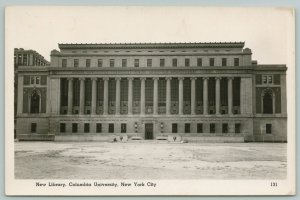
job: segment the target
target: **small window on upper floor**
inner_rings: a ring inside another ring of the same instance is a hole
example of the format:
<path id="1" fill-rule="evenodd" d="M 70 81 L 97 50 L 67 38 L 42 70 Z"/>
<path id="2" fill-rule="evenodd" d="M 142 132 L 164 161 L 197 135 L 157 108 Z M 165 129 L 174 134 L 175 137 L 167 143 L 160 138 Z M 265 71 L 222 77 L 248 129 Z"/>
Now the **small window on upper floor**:
<path id="1" fill-rule="evenodd" d="M 62 67 L 67 67 L 67 59 L 62 59 Z"/>
<path id="2" fill-rule="evenodd" d="M 160 67 L 164 67 L 165 65 L 165 59 L 160 59 Z"/>
<path id="3" fill-rule="evenodd" d="M 222 58 L 222 66 L 227 66 L 227 59 L 226 58 Z"/>
<path id="4" fill-rule="evenodd" d="M 30 84 L 33 85 L 40 85 L 40 81 L 41 77 L 39 76 L 30 76 Z"/>
<path id="5" fill-rule="evenodd" d="M 262 80 L 263 84 L 273 84 L 273 75 L 262 75 Z"/>
<path id="6" fill-rule="evenodd" d="M 185 66 L 190 66 L 190 60 L 191 59 L 187 58 L 185 60 Z"/>
<path id="7" fill-rule="evenodd" d="M 210 66 L 214 66 L 216 64 L 214 62 L 214 58 L 209 58 L 209 64 Z"/>
<path id="8" fill-rule="evenodd" d="M 102 67 L 103 65 L 103 60 L 102 59 L 98 59 L 98 67 Z"/>
<path id="9" fill-rule="evenodd" d="M 139 67 L 139 59 L 134 59 L 134 67 Z"/>
<path id="10" fill-rule="evenodd" d="M 115 60 L 114 59 L 110 59 L 110 67 L 114 67 L 115 63 Z"/>
<path id="11" fill-rule="evenodd" d="M 86 67 L 90 67 L 91 65 L 91 59 L 86 59 Z"/>
<path id="12" fill-rule="evenodd" d="M 239 66 L 240 65 L 239 61 L 240 63 L 239 58 L 234 58 L 234 66 Z"/>
<path id="13" fill-rule="evenodd" d="M 78 59 L 74 59 L 74 66 L 76 69 L 79 65 L 79 60 Z"/>
<path id="14" fill-rule="evenodd" d="M 147 59 L 147 67 L 152 67 L 152 59 Z"/>
<path id="15" fill-rule="evenodd" d="M 173 67 L 177 67 L 177 60 L 178 59 L 174 58 L 172 60 L 172 65 Z"/>
<path id="16" fill-rule="evenodd" d="M 122 67 L 127 67 L 127 59 L 122 59 Z"/>
<path id="17" fill-rule="evenodd" d="M 202 58 L 197 58 L 197 65 L 198 67 L 202 66 Z"/>

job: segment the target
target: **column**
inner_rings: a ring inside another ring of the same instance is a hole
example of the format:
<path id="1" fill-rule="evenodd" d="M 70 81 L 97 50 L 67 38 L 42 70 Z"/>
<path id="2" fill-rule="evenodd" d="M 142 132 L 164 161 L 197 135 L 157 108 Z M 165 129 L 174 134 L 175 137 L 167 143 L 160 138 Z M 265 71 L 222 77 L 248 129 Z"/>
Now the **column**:
<path id="1" fill-rule="evenodd" d="M 166 80 L 166 114 L 169 115 L 170 115 L 171 98 L 171 77 L 167 77 Z"/>
<path id="2" fill-rule="evenodd" d="M 183 113 L 183 82 L 184 78 L 182 77 L 177 78 L 179 79 L 179 115 L 182 115 Z"/>
<path id="3" fill-rule="evenodd" d="M 221 77 L 217 77 L 215 78 L 216 82 L 216 87 L 215 85 L 216 89 L 216 114 L 220 114 L 220 81 Z"/>
<path id="4" fill-rule="evenodd" d="M 232 115 L 232 108 L 233 102 L 232 83 L 233 77 L 229 77 L 227 78 L 228 80 L 228 114 L 231 115 Z"/>
<path id="5" fill-rule="evenodd" d="M 144 78 L 141 78 L 141 112 L 139 112 L 143 115 L 145 115 L 145 82 L 146 78 L 142 77 Z"/>
<path id="6" fill-rule="evenodd" d="M 120 114 L 120 82 L 121 78 L 120 77 L 116 77 L 118 78 L 115 78 L 116 82 L 116 110 L 115 114 L 118 115 Z"/>
<path id="7" fill-rule="evenodd" d="M 131 115 L 132 113 L 132 101 L 133 95 L 132 91 L 133 87 L 133 79 L 134 78 L 130 77 L 128 79 L 128 114 Z"/>
<path id="8" fill-rule="evenodd" d="M 208 77 L 203 77 L 203 114 L 208 114 L 208 111 L 207 113 L 208 109 Z"/>
<path id="9" fill-rule="evenodd" d="M 18 91 L 17 98 L 17 114 L 22 114 L 23 112 L 23 84 L 24 80 L 22 79 L 24 79 L 23 75 L 18 74 L 18 86 L 17 86 L 18 88 L 17 93 Z M 59 96 L 58 94 L 57 96 Z"/>
<path id="10" fill-rule="evenodd" d="M 91 114 L 94 115 L 96 114 L 96 101 L 97 85 L 97 78 L 91 78 L 92 82 L 92 93 L 91 97 L 92 95 L 91 104 Z"/>
<path id="11" fill-rule="evenodd" d="M 84 106 L 85 94 L 84 89 L 85 91 L 85 78 L 80 78 L 80 110 L 79 114 L 82 114 L 80 115 L 84 114 Z"/>
<path id="12" fill-rule="evenodd" d="M 68 112 L 67 110 L 69 116 L 70 115 L 73 113 L 73 78 L 68 78 Z"/>
<path id="13" fill-rule="evenodd" d="M 156 115 L 158 114 L 158 82 L 159 78 L 155 77 L 157 78 L 153 78 L 154 82 L 154 88 L 153 103 L 153 114 Z"/>
<path id="14" fill-rule="evenodd" d="M 191 115 L 194 115 L 195 113 L 195 85 L 196 79 L 197 78 L 193 77 L 191 79 Z"/>
<path id="15" fill-rule="evenodd" d="M 103 115 L 107 115 L 108 113 L 108 82 L 109 78 L 105 78 L 107 77 L 103 78 L 104 84 L 103 104 Z"/>

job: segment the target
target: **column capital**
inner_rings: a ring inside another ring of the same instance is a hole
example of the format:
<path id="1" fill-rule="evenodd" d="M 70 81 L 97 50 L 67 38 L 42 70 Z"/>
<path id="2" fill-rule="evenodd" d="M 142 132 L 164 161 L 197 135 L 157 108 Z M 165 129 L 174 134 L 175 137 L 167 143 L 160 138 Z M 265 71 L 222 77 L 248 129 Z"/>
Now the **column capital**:
<path id="1" fill-rule="evenodd" d="M 93 81 L 97 81 L 97 78 L 96 77 L 92 77 L 91 80 Z"/>
<path id="2" fill-rule="evenodd" d="M 215 77 L 214 76 L 215 80 L 219 80 L 223 77 Z"/>
<path id="3" fill-rule="evenodd" d="M 184 80 L 184 77 L 178 77 L 178 80 Z"/>
<path id="4" fill-rule="evenodd" d="M 72 77 L 68 77 L 67 80 L 69 81 L 73 81 L 73 78 Z"/>
<path id="5" fill-rule="evenodd" d="M 166 80 L 172 80 L 172 77 L 165 77 Z"/>
<path id="6" fill-rule="evenodd" d="M 121 77 L 115 77 L 116 82 L 117 81 L 120 81 L 121 79 Z"/>
<path id="7" fill-rule="evenodd" d="M 233 77 L 227 77 L 228 80 L 233 80 L 235 78 Z"/>
<path id="8" fill-rule="evenodd" d="M 155 80 L 159 80 L 159 77 L 154 77 L 151 79 Z"/>
<path id="9" fill-rule="evenodd" d="M 146 80 L 146 77 L 140 77 L 140 80 Z"/>
<path id="10" fill-rule="evenodd" d="M 85 77 L 79 77 L 80 82 L 81 81 L 84 81 L 85 79 Z"/>
<path id="11" fill-rule="evenodd" d="M 102 78 L 104 81 L 108 81 L 110 79 L 108 77 L 104 77 Z"/>
<path id="12" fill-rule="evenodd" d="M 203 80 L 207 80 L 211 77 L 202 77 Z"/>
<path id="13" fill-rule="evenodd" d="M 127 80 L 133 80 L 135 78 L 133 77 L 127 77 Z"/>
<path id="14" fill-rule="evenodd" d="M 196 80 L 198 78 L 196 77 L 190 77 L 190 80 Z"/>

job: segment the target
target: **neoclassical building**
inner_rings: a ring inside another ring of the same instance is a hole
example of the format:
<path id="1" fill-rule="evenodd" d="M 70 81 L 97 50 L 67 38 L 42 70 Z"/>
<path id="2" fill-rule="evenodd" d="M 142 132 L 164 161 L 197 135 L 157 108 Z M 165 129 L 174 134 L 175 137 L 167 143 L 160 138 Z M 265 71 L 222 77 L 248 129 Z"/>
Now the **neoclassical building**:
<path id="1" fill-rule="evenodd" d="M 261 65 L 251 59 L 252 53 L 250 49 L 244 47 L 244 42 L 225 42 L 220 43 L 145 43 L 101 44 L 59 44 L 59 50 L 52 50 L 50 66 L 18 67 L 17 139 L 22 140 L 82 140 L 87 141 L 91 140 L 108 141 L 114 138 L 118 140 L 132 140 L 136 139 L 205 142 L 283 141 L 287 141 L 286 65 Z"/>

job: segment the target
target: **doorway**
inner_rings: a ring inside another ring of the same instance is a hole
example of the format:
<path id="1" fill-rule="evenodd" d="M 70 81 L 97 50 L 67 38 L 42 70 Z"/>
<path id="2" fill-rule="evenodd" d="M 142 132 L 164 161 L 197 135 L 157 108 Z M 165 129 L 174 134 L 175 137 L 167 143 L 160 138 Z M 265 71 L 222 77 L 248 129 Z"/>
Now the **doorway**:
<path id="1" fill-rule="evenodd" d="M 145 139 L 148 140 L 152 140 L 153 138 L 153 123 L 146 123 L 145 126 Z"/>

